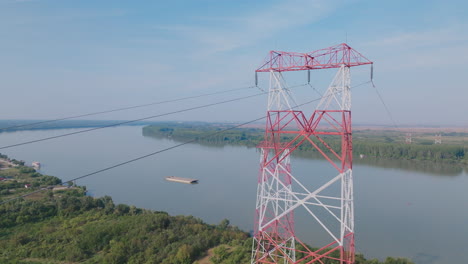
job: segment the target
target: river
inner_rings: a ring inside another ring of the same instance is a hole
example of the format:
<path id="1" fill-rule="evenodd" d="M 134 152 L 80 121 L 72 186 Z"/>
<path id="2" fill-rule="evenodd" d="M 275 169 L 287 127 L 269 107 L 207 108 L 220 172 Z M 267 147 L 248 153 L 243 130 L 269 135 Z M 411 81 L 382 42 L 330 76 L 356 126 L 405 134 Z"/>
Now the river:
<path id="1" fill-rule="evenodd" d="M 443 264 L 462 263 L 468 259 L 464 244 L 468 235 L 468 175 L 463 170 L 452 166 L 436 166 L 418 163 L 363 160 L 357 160 L 354 165 L 356 250 L 365 254 L 367 258 L 384 258 L 388 256 L 399 256 L 411 258 L 416 264 Z M 253 227 L 259 154 L 256 149 L 237 146 L 207 146 L 195 144 L 190 144 L 80 180 L 76 184 L 85 185 L 92 196 L 111 195 L 116 203 L 124 203 L 144 208 L 168 212 L 173 215 L 194 215 L 211 224 L 215 224 L 226 218 L 243 230 L 250 231 Z M 41 172 L 67 180 L 149 153 L 178 144 L 172 140 L 144 137 L 140 126 L 111 128 L 2 150 L 0 152 L 13 158 L 25 160 L 29 164 L 33 161 L 42 162 Z M 0 146 L 76 131 L 79 129 L 27 131 L 0 134 Z M 296 231 L 303 240 L 316 246 L 321 245 L 322 235 L 313 220 L 298 212 L 296 216 Z M 292 159 L 292 172 L 316 174 L 333 170 L 326 161 L 294 155 Z M 200 184 L 190 185 L 168 182 L 163 179 L 169 175 L 199 179 Z"/>

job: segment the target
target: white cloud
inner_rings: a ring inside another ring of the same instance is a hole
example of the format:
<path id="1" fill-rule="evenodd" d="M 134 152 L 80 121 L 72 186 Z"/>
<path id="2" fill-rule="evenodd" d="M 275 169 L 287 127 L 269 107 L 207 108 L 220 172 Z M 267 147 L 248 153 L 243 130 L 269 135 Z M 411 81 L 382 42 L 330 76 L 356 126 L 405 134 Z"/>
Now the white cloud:
<path id="1" fill-rule="evenodd" d="M 381 54 L 381 64 L 385 70 L 404 70 L 414 68 L 429 68 L 433 69 L 438 68 L 452 67 L 456 65 L 464 64 L 468 57 L 468 32 L 464 29 L 467 27 L 461 27 L 457 25 L 450 26 L 452 27 L 439 28 L 423 31 L 403 32 L 385 36 L 377 36 L 378 41 L 369 41 L 363 45 L 370 49 L 373 49 L 375 54 Z"/>
<path id="2" fill-rule="evenodd" d="M 395 34 L 391 36 L 384 37 L 380 40 L 368 42 L 367 45 L 372 46 L 383 47 L 387 47 L 389 46 L 397 48 L 402 48 L 409 49 L 425 47 L 431 46 L 435 46 L 439 47 L 443 45 L 449 45 L 460 41 L 464 42 L 468 41 L 468 35 L 457 27 L 452 28 L 434 29 L 430 31 L 414 32 L 406 32 Z"/>
<path id="3" fill-rule="evenodd" d="M 295 0 L 293 1 L 282 1 L 262 11 L 241 16 L 221 19 L 217 19 L 221 25 L 220 27 L 182 26 L 175 25 L 167 26 L 159 26 L 158 29 L 164 29 L 174 31 L 203 46 L 206 53 L 214 53 L 233 50 L 239 48 L 248 46 L 273 36 L 289 28 L 308 24 L 317 21 L 326 16 L 335 9 L 335 1 L 313 0 Z"/>

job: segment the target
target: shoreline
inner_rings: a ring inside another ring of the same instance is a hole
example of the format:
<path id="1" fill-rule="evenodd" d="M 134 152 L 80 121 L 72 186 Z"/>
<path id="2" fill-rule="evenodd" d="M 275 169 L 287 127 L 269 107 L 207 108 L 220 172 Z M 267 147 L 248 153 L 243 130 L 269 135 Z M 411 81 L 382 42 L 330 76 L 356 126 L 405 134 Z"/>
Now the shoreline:
<path id="1" fill-rule="evenodd" d="M 59 185 L 51 189 L 44 186 L 35 187 L 42 195 L 28 196 L 17 202 L 10 204 L 7 208 L 19 207 L 23 209 L 19 210 L 14 209 L 3 215 L 3 219 L 10 218 L 8 214 L 14 214 L 15 221 L 6 226 L 4 221 L 0 221 L 0 227 L 12 232 L 0 242 L 0 246 L 11 241 L 16 244 L 15 237 L 20 235 L 26 239 L 23 247 L 28 246 L 37 251 L 34 237 L 41 236 L 59 236 L 71 228 L 81 230 L 82 226 L 87 226 L 87 229 L 92 229 L 104 222 L 104 226 L 114 226 L 117 221 L 123 222 L 132 219 L 140 221 L 144 224 L 151 223 L 146 221 L 148 216 L 158 219 L 162 216 L 173 221 L 187 220 L 183 221 L 192 221 L 198 231 L 202 225 L 206 229 L 211 229 L 210 236 L 214 236 L 213 230 L 220 230 L 228 232 L 231 242 L 219 242 L 206 248 L 191 261 L 201 260 L 209 250 L 225 244 L 236 248 L 237 252 L 244 251 L 245 260 L 239 263 L 247 263 L 250 258 L 250 253 L 252 237 L 247 232 L 229 224 L 229 220 L 223 220 L 218 225 L 205 223 L 202 219 L 189 215 L 179 216 L 172 216 L 165 212 L 141 208 L 125 204 L 114 204 L 111 196 L 98 197 L 90 196 L 85 193 L 86 186 L 70 187 Z M 361 259 L 363 264 L 387 264 L 387 260 L 383 262 L 367 259 L 360 253 L 356 253 L 356 258 Z M 22 210 L 28 207 L 35 208 L 49 208 L 53 206 L 56 210 L 39 210 L 40 214 L 46 214 L 37 216 L 35 210 Z M 23 260 L 24 258 L 15 254 L 11 255 L 6 259 L 0 252 L 0 260 L 10 260 L 10 258 Z M 51 257 L 46 258 L 34 256 L 44 264 L 51 259 L 64 260 L 59 257 Z M 58 179 L 57 177 L 44 175 L 39 173 L 40 175 L 27 179 L 38 179 L 49 177 Z M 19 165 L 18 171 L 22 168 L 31 169 L 26 174 L 30 176 L 35 173 L 32 168 Z M 31 233 L 25 233 L 15 234 L 15 230 L 21 230 L 26 229 L 35 231 Z M 403 264 L 412 264 L 412 262 L 404 258 L 395 258 L 404 261 Z M 93 253 L 93 258 L 102 255 L 103 250 Z M 128 235 L 132 230 L 122 229 L 122 235 Z M 23 218 L 15 214 L 30 214 L 34 215 Z M 51 228 L 47 228 L 51 222 L 60 221 Z M 91 260 L 93 259 L 79 257 L 76 261 Z M 110 239 L 105 246 L 110 248 L 113 244 Z M 104 250 L 106 254 L 110 254 L 113 250 Z M 80 237 L 83 232 L 79 232 L 76 236 Z M 177 241 L 183 241 L 186 236 Z M 1 204 L 0 211 L 4 210 Z M 78 226 L 71 223 L 80 223 Z M 46 228 L 37 228 L 44 225 Z M 63 245 L 55 243 L 58 247 Z M 85 232 L 83 237 L 88 237 Z M 15 176 L 19 178 L 25 175 Z M 89 218 L 90 214 L 95 216 Z M 23 219 L 20 223 L 18 219 Z M 27 258 L 32 257 L 28 254 Z"/>

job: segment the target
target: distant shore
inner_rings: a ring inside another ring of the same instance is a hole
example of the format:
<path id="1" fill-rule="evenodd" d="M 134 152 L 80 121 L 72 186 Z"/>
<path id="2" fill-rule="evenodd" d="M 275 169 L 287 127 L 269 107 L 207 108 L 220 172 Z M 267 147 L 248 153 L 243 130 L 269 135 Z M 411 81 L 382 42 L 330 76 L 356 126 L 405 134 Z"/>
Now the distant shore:
<path id="1" fill-rule="evenodd" d="M 411 144 L 405 144 L 407 135 L 398 130 L 390 129 L 379 130 L 357 129 L 353 132 L 353 153 L 356 157 L 416 161 L 425 161 L 439 163 L 454 164 L 458 166 L 468 166 L 468 155 L 465 155 L 468 149 L 464 142 L 468 135 L 468 133 L 462 132 L 452 132 L 440 133 L 441 144 L 435 143 L 435 135 L 431 132 L 424 131 L 411 133 Z M 200 125 L 182 124 L 162 124 L 160 125 L 152 125 L 143 127 L 143 135 L 150 137 L 169 138 L 173 140 L 182 142 L 192 140 L 200 144 L 213 145 L 235 145 L 251 147 L 257 147 L 264 139 L 264 129 L 256 128 L 241 128 L 229 129 L 233 125 L 209 124 Z M 321 154 L 310 144 L 303 144 L 298 147 L 296 152 L 301 155 L 306 155 L 302 153 Z M 335 151 L 339 151 L 341 147 L 341 142 L 339 137 L 326 137 L 326 143 Z M 284 141 L 294 139 L 289 135 L 282 135 Z M 320 145 L 321 142 L 312 137 L 313 141 Z"/>

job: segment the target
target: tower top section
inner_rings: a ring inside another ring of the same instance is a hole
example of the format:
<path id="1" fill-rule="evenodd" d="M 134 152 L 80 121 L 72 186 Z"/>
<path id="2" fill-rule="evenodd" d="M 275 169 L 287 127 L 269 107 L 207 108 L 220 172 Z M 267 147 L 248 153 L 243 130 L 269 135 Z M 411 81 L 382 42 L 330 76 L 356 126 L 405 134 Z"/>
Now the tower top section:
<path id="1" fill-rule="evenodd" d="M 361 54 L 343 42 L 342 44 L 306 53 L 289 52 L 279 51 L 270 51 L 263 65 L 256 70 L 256 72 L 268 72 L 272 71 L 276 72 L 310 70 L 335 68 L 339 68 L 343 65 L 351 67 L 370 64 L 374 64 Z"/>

